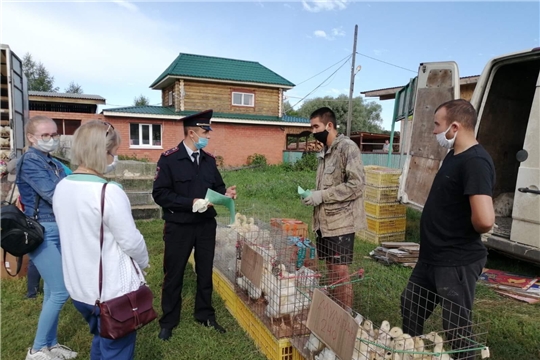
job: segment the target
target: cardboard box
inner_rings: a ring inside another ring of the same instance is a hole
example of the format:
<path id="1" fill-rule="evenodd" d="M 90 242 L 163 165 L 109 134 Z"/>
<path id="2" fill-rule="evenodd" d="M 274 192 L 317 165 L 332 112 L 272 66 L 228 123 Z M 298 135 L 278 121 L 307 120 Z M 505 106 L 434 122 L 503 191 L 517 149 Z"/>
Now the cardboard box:
<path id="1" fill-rule="evenodd" d="M 5 265 L 0 263 L 0 269 L 1 279 L 7 279 L 22 278 L 27 275 L 28 267 L 28 262 L 29 260 L 28 255 L 23 256 L 22 262 L 22 266 L 20 272 L 14 277 L 10 276 L 6 271 L 6 268 L 11 274 L 15 274 L 17 269 L 17 257 L 14 256 L 6 252 Z M 3 262 L 4 256 L 4 252 L 3 248 L 0 255 Z"/>
<path id="2" fill-rule="evenodd" d="M 287 218 L 272 218 L 270 222 L 271 226 L 280 228 L 284 231 L 289 235 L 293 236 L 304 237 L 304 238 L 308 237 L 308 225 L 300 220 Z"/>

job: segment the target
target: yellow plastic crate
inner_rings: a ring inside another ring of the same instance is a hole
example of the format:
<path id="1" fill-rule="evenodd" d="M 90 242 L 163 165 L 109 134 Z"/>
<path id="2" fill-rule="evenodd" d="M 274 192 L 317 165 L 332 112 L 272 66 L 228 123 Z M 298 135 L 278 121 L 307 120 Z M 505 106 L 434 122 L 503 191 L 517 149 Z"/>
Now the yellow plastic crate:
<path id="1" fill-rule="evenodd" d="M 379 235 L 392 233 L 401 232 L 405 231 L 406 227 L 406 217 L 404 216 L 400 218 L 380 219 L 369 216 L 367 216 L 367 224 L 368 230 L 375 233 Z"/>
<path id="2" fill-rule="evenodd" d="M 293 347 L 288 338 L 276 339 L 270 331 L 241 300 L 235 292 L 234 286 L 219 270 L 214 268 L 213 273 L 213 285 L 215 290 L 225 302 L 225 306 L 235 318 L 239 324 L 248 334 L 251 337 L 255 344 L 269 360 L 305 360 L 301 353 Z M 189 262 L 194 266 L 193 254 L 189 257 Z"/>
<path id="3" fill-rule="evenodd" d="M 384 234 L 377 234 L 371 231 L 367 230 L 362 230 L 357 233 L 359 238 L 374 244 L 380 244 L 383 242 L 399 242 L 405 240 L 405 231 L 400 232 Z"/>
<path id="4" fill-rule="evenodd" d="M 264 354 L 269 360 L 305 360 L 302 356 L 292 345 L 288 338 L 276 339 L 269 330 L 238 297 L 237 299 L 236 318 L 241 327 L 247 332 L 254 341 L 256 345 Z"/>
<path id="5" fill-rule="evenodd" d="M 365 186 L 364 191 L 364 199 L 371 202 L 378 203 L 396 203 L 398 200 L 398 187 L 390 188 L 379 188 L 371 186 Z"/>
<path id="6" fill-rule="evenodd" d="M 218 269 L 214 268 L 213 273 L 213 288 L 220 296 L 224 300 L 225 306 L 234 317 L 236 314 L 236 310 L 237 296 L 234 290 L 234 286 Z"/>
<path id="7" fill-rule="evenodd" d="M 384 218 L 392 218 L 401 217 L 406 215 L 406 206 L 401 204 L 379 204 L 368 201 L 364 201 L 365 210 L 366 214 L 373 217 L 381 219 Z"/>
<path id="8" fill-rule="evenodd" d="M 399 180 L 401 173 L 401 169 L 396 169 L 378 166 L 371 165 L 365 167 L 365 172 L 366 184 L 372 186 L 381 188 L 392 187 L 399 187 Z"/>

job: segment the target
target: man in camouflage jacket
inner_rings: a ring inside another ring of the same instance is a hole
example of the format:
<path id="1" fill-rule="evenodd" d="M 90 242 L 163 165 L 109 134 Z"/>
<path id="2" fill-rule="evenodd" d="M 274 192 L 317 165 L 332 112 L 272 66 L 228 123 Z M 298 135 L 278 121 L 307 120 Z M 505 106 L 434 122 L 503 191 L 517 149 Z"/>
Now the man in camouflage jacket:
<path id="1" fill-rule="evenodd" d="M 330 108 L 324 107 L 313 112 L 310 117 L 311 128 L 315 139 L 323 143 L 324 147 L 318 155 L 319 159 L 316 180 L 316 190 L 312 190 L 310 195 L 303 200 L 305 205 L 314 206 L 313 221 L 313 229 L 317 236 L 317 250 L 319 258 L 326 261 L 330 278 L 328 280 L 330 284 L 343 279 L 339 286 L 333 289 L 331 294 L 346 309 L 352 306 L 353 297 L 352 284 L 346 279 L 349 273 L 348 265 L 352 263 L 353 259 L 355 233 L 366 227 L 366 218 L 364 209 L 363 198 L 365 179 L 364 170 L 359 147 L 347 137 L 337 132 L 335 114 Z"/>

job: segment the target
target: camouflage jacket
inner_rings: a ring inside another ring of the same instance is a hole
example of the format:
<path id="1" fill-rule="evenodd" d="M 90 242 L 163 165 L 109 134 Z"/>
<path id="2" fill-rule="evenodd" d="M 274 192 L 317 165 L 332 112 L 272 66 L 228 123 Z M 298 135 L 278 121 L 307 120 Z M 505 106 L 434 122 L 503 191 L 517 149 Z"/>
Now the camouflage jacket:
<path id="1" fill-rule="evenodd" d="M 344 135 L 338 135 L 329 148 L 325 148 L 317 155 L 319 160 L 316 179 L 316 190 L 322 190 L 323 203 L 314 208 L 313 223 L 313 231 L 320 230 L 323 237 L 331 237 L 354 233 L 366 227 L 366 219 L 364 207 L 364 192 L 365 176 L 360 149 L 354 142 Z"/>

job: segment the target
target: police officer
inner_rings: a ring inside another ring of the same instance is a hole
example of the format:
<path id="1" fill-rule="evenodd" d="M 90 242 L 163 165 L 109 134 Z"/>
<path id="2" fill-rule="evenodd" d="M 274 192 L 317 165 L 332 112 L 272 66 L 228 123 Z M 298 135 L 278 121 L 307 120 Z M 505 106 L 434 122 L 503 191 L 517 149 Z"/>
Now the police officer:
<path id="1" fill-rule="evenodd" d="M 194 248 L 197 279 L 197 288 L 194 314 L 195 320 L 204 326 L 213 328 L 223 334 L 226 330 L 216 322 L 215 313 L 211 300 L 213 286 L 212 276 L 216 231 L 216 210 L 210 205 L 205 212 L 193 212 L 193 206 L 197 200 L 204 199 L 207 190 L 211 189 L 232 198 L 236 198 L 236 186 L 227 189 L 217 168 L 215 158 L 203 150 L 210 138 L 212 110 L 207 110 L 202 112 L 183 118 L 184 132 L 184 139 L 178 146 L 163 152 L 157 164 L 152 194 L 155 201 L 163 209 L 165 250 L 163 263 L 164 277 L 161 302 L 163 314 L 159 321 L 161 329 L 158 337 L 163 340 L 168 340 L 172 334 L 172 329 L 179 324 L 182 301 L 181 295 L 185 268 L 191 253 Z"/>

